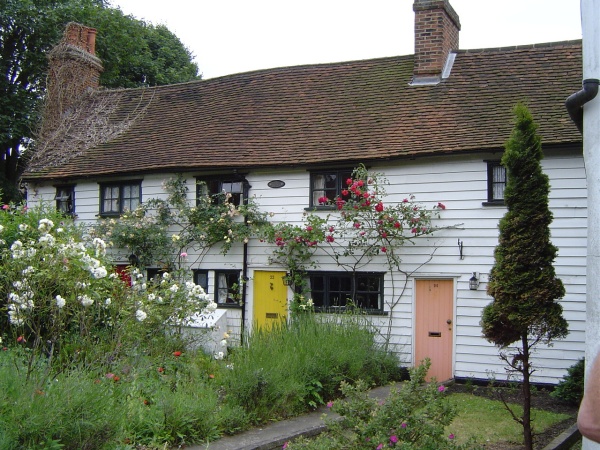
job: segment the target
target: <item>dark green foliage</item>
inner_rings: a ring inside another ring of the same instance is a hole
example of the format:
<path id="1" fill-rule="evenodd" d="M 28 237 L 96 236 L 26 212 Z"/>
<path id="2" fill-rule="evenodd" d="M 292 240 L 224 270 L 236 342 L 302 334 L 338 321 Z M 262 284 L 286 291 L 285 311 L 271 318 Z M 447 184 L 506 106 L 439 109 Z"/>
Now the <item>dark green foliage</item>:
<path id="1" fill-rule="evenodd" d="M 552 397 L 559 399 L 572 404 L 578 405 L 581 401 L 583 397 L 584 389 L 585 359 L 581 358 L 576 364 L 567 369 L 567 373 L 559 383 L 554 391 L 551 393 Z"/>
<path id="2" fill-rule="evenodd" d="M 553 264 L 558 249 L 550 242 L 550 225 L 553 218 L 548 206 L 549 184 L 548 177 L 542 171 L 540 162 L 543 157 L 540 138 L 537 134 L 537 127 L 529 110 L 521 103 L 514 108 L 516 118 L 514 127 L 501 162 L 508 172 L 504 198 L 508 210 L 499 223 L 499 243 L 494 252 L 495 261 L 486 292 L 495 299 L 484 308 L 481 323 L 485 338 L 503 349 L 516 342 L 515 352 L 511 355 L 501 351 L 500 357 L 506 363 L 508 374 L 517 373 L 521 378 L 523 414 L 518 418 L 509 405 L 504 404 L 515 420 L 523 426 L 524 445 L 527 450 L 533 449 L 533 439 L 531 419 L 531 391 L 530 378 L 534 370 L 530 360 L 531 350 L 539 343 L 549 343 L 568 334 L 568 323 L 562 316 L 562 306 L 556 301 L 566 294 L 561 280 L 556 277 Z"/>
<path id="3" fill-rule="evenodd" d="M 549 226 L 553 218 L 548 206 L 549 180 L 542 171 L 540 162 L 543 157 L 540 138 L 536 133 L 537 127 L 527 108 L 520 104 L 515 108 L 516 124 L 501 162 L 506 167 L 508 178 L 504 197 L 508 211 L 500 222 L 499 244 L 494 251 L 495 263 L 492 269 L 487 291 L 495 300 L 484 309 L 482 324 L 484 336 L 499 347 L 505 347 L 520 340 L 524 336 L 534 336 L 545 342 L 564 337 L 568 332 L 566 320 L 562 316 L 562 307 L 554 301 L 561 298 L 566 294 L 561 280 L 556 278 L 553 263 L 557 253 L 556 247 L 551 244 Z"/>
<path id="4" fill-rule="evenodd" d="M 68 22 L 75 21 L 95 28 L 99 31 L 96 46 L 97 56 L 103 61 L 104 71 L 101 76 L 101 84 L 106 87 L 133 87 L 145 85 L 159 85 L 187 81 L 197 78 L 198 69 L 189 50 L 185 48 L 178 38 L 162 25 L 154 26 L 125 15 L 118 9 L 109 8 L 104 0 L 0 0 L 0 97 L 0 189 L 3 202 L 18 200 L 17 181 L 24 165 L 20 158 L 22 150 L 30 145 L 39 119 L 39 104 L 45 93 L 45 77 L 48 69 L 47 52 L 58 43 Z"/>

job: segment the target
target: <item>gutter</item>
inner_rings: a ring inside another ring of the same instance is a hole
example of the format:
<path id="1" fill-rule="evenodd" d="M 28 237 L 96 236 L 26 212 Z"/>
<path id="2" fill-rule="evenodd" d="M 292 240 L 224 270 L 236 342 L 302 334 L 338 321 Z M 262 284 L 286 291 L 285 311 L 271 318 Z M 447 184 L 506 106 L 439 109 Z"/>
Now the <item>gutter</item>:
<path id="1" fill-rule="evenodd" d="M 583 82 L 583 89 L 571 95 L 566 99 L 565 104 L 570 117 L 577 127 L 581 134 L 583 131 L 583 105 L 595 98 L 598 92 L 600 80 L 596 79 L 585 79 Z"/>

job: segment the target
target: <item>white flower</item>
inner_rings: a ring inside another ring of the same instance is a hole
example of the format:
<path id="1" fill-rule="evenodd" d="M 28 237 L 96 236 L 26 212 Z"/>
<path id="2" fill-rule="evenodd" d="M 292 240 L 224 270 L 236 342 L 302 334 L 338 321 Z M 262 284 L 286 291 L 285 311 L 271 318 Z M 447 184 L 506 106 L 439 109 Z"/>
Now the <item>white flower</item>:
<path id="1" fill-rule="evenodd" d="M 105 306 L 110 306 L 111 302 L 112 302 L 111 298 L 106 298 L 105 301 Z"/>
<path id="2" fill-rule="evenodd" d="M 39 243 L 46 246 L 50 247 L 54 246 L 55 242 L 55 238 L 52 235 L 48 234 L 43 234 L 38 240 Z"/>
<path id="3" fill-rule="evenodd" d="M 179 241 L 180 240 L 180 236 L 176 234 L 172 235 L 172 241 L 175 242 Z"/>
<path id="4" fill-rule="evenodd" d="M 220 345 L 224 347 L 228 346 L 227 345 L 227 341 L 228 340 L 224 339 L 220 341 Z"/>
<path id="5" fill-rule="evenodd" d="M 222 360 L 224 357 L 224 352 L 218 352 L 214 354 L 214 358 L 217 360 Z"/>
<path id="6" fill-rule="evenodd" d="M 38 231 L 39 229 L 42 233 L 50 231 L 54 226 L 54 222 L 53 222 L 49 219 L 43 219 L 39 221 Z"/>
<path id="7" fill-rule="evenodd" d="M 64 229 L 61 227 L 56 229 L 56 233 L 60 233 L 64 232 Z"/>
<path id="8" fill-rule="evenodd" d="M 19 250 L 22 249 L 23 245 L 23 243 L 19 240 L 15 240 L 11 246 L 11 251 Z"/>
<path id="9" fill-rule="evenodd" d="M 149 293 L 147 297 L 149 301 L 154 301 L 156 299 L 156 295 L 152 293 Z"/>
<path id="10" fill-rule="evenodd" d="M 22 301 L 21 298 L 18 294 L 11 292 L 8 297 L 10 301 L 14 303 L 19 304 L 23 303 L 23 299 Z"/>
<path id="11" fill-rule="evenodd" d="M 2 232 L 4 230 L 4 226 L 0 225 L 0 232 Z M 1 339 L 0 341 L 1 343 Z"/>
<path id="12" fill-rule="evenodd" d="M 81 295 L 77 297 L 79 298 L 78 299 L 84 307 L 88 307 L 92 305 L 94 301 L 93 299 L 86 295 Z"/>
<path id="13" fill-rule="evenodd" d="M 56 304 L 59 309 L 63 308 L 65 306 L 66 302 L 64 298 L 63 298 L 59 295 L 58 294 L 55 298 L 56 300 Z"/>
<path id="14" fill-rule="evenodd" d="M 35 271 L 34 267 L 30 266 L 28 266 L 28 267 L 22 270 L 22 274 L 25 275 L 30 274 L 28 273 L 33 273 Z"/>
<path id="15" fill-rule="evenodd" d="M 170 274 L 167 272 L 163 272 L 162 276 L 164 280 L 165 279 L 169 279 L 170 278 Z"/>
<path id="16" fill-rule="evenodd" d="M 215 311 L 217 309 L 217 305 L 215 302 L 211 301 L 206 305 L 207 306 L 203 309 L 208 313 L 211 313 Z"/>
<path id="17" fill-rule="evenodd" d="M 29 228 L 27 224 L 23 223 L 19 224 L 19 230 L 21 231 L 25 231 Z"/>
<path id="18" fill-rule="evenodd" d="M 179 289 L 178 285 L 175 284 L 173 285 L 168 289 L 174 293 L 176 293 Z"/>
<path id="19" fill-rule="evenodd" d="M 136 312 L 136 319 L 141 322 L 145 320 L 147 317 L 147 313 L 140 309 L 139 308 Z"/>
<path id="20" fill-rule="evenodd" d="M 106 277 L 108 273 L 105 267 L 103 266 L 100 267 L 91 269 L 91 273 L 94 278 L 96 279 L 100 279 Z"/>
<path id="21" fill-rule="evenodd" d="M 92 243 L 95 248 L 96 256 L 105 255 L 106 251 L 106 244 L 102 239 L 98 238 L 94 238 Z"/>

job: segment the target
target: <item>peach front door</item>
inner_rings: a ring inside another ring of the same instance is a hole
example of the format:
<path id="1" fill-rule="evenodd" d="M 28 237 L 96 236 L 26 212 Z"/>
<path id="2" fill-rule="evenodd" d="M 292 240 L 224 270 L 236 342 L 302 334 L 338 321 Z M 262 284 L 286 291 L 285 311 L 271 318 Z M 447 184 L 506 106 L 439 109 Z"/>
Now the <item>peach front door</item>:
<path id="1" fill-rule="evenodd" d="M 415 315 L 415 365 L 427 357 L 431 360 L 431 366 L 427 378 L 428 382 L 433 377 L 438 381 L 445 381 L 453 377 L 452 369 L 453 333 L 453 280 L 439 279 L 432 279 L 428 280 L 416 280 Z"/>
<path id="2" fill-rule="evenodd" d="M 283 278 L 287 272 L 275 271 L 254 271 L 254 296 L 253 317 L 255 325 L 262 328 L 269 328 L 286 320 L 287 312 L 287 299 L 288 287 L 284 285 Z"/>

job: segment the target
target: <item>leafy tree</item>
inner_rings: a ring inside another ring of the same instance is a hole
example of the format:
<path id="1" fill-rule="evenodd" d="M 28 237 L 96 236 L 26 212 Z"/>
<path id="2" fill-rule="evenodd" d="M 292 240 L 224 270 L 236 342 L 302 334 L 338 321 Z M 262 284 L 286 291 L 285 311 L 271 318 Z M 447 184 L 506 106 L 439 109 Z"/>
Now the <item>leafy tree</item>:
<path id="1" fill-rule="evenodd" d="M 103 62 L 104 69 L 100 82 L 104 87 L 135 87 L 145 85 L 159 85 L 187 81 L 198 78 L 198 66 L 191 61 L 192 56 L 175 35 L 162 25 L 155 26 L 125 15 L 118 9 L 108 7 L 106 0 L 0 0 L 0 112 L 0 188 L 3 192 L 2 201 L 16 200 L 19 196 L 17 183 L 25 162 L 21 157 L 22 150 L 30 148 L 39 117 L 39 105 L 45 91 L 45 75 L 48 69 L 46 54 L 60 39 L 67 23 L 73 21 L 98 29 L 97 55 Z"/>
<path id="2" fill-rule="evenodd" d="M 548 206 L 549 183 L 548 178 L 542 171 L 540 162 L 543 157 L 540 138 L 537 134 L 537 127 L 526 105 L 518 104 L 514 110 L 516 120 L 512 134 L 505 147 L 502 163 L 507 171 L 507 183 L 503 197 L 508 210 L 499 223 L 499 244 L 494 251 L 495 261 L 486 292 L 495 299 L 484 308 L 482 320 L 483 335 L 502 350 L 517 342 L 514 353 L 510 355 L 501 350 L 500 356 L 508 366 L 509 373 L 519 373 L 522 378 L 523 415 L 519 418 L 509 409 L 514 419 L 523 425 L 525 447 L 530 450 L 533 444 L 532 438 L 530 377 L 534 370 L 530 362 L 532 348 L 539 343 L 549 343 L 568 334 L 568 325 L 562 314 L 562 307 L 556 300 L 562 298 L 565 292 L 562 282 L 557 278 L 552 264 L 557 254 L 557 248 L 551 243 L 549 226 L 553 218 Z"/>

